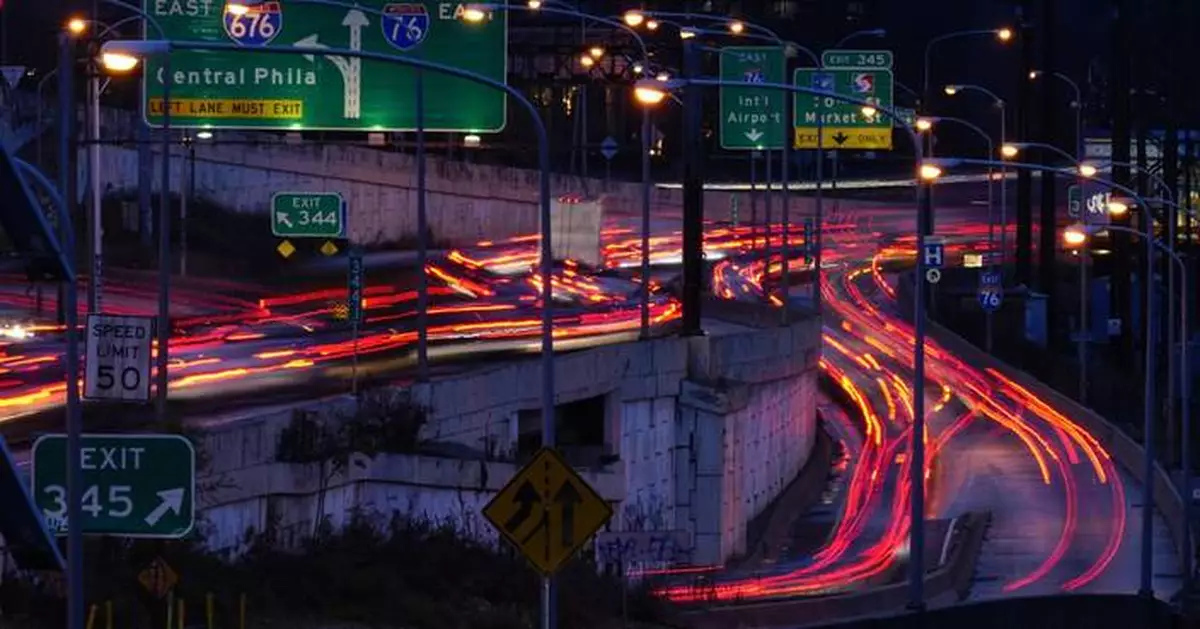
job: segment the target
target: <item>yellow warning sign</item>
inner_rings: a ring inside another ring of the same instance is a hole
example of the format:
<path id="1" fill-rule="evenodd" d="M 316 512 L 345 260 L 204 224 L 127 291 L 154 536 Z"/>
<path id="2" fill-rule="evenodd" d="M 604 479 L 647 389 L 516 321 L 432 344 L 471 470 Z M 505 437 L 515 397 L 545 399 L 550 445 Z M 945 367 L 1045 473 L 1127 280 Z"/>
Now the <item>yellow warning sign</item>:
<path id="1" fill-rule="evenodd" d="M 279 244 L 277 248 L 278 253 L 285 259 L 291 256 L 296 250 L 295 246 L 288 240 L 285 240 Z"/>
<path id="2" fill-rule="evenodd" d="M 327 256 L 332 256 L 338 253 L 338 249 L 336 245 L 331 241 L 327 240 L 320 248 L 319 250 L 323 255 Z"/>
<path id="3" fill-rule="evenodd" d="M 179 577 L 171 567 L 160 557 L 157 557 L 138 574 L 138 580 L 149 593 L 157 598 L 161 598 L 171 591 L 179 581 Z"/>
<path id="4" fill-rule="evenodd" d="M 607 522 L 613 513 L 609 504 L 552 448 L 542 448 L 534 456 L 484 508 L 484 515 L 500 533 L 522 552 L 529 561 L 543 574 L 553 574 L 585 544 L 589 538 Z"/>
<path id="5" fill-rule="evenodd" d="M 823 127 L 821 131 L 823 136 L 822 143 L 824 149 L 831 150 L 843 149 L 848 150 L 891 150 L 893 146 L 892 128 L 876 127 Z M 801 149 L 818 149 L 817 127 L 795 127 L 794 132 L 794 148 Z"/>
<path id="6" fill-rule="evenodd" d="M 207 118 L 270 119 L 300 119 L 303 115 L 303 100 L 251 99 L 217 99 L 173 98 L 170 102 L 170 112 L 172 116 Z M 148 100 L 148 111 L 151 116 L 161 116 L 163 112 L 163 99 L 158 98 Z"/>

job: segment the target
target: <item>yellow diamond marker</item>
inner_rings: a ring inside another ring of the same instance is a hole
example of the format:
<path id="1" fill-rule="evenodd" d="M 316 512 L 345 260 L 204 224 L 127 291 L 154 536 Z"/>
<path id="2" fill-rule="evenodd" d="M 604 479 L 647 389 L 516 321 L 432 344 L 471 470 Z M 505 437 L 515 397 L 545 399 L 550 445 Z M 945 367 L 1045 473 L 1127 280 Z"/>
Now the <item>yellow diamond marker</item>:
<path id="1" fill-rule="evenodd" d="M 292 255 L 296 250 L 295 246 L 288 240 L 284 240 L 277 248 L 277 250 L 282 257 L 286 259 Z"/>
<path id="2" fill-rule="evenodd" d="M 320 247 L 320 252 L 326 256 L 331 256 L 335 255 L 338 251 L 337 246 L 331 241 L 327 241 Z"/>

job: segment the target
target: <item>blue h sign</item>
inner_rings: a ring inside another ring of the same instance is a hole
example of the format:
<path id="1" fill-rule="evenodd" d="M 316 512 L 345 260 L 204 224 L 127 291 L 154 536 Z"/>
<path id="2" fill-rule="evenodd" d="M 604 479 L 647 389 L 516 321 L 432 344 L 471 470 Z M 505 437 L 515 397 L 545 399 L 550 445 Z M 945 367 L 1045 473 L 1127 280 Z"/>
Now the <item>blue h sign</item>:
<path id="1" fill-rule="evenodd" d="M 924 246 L 924 263 L 927 268 L 941 268 L 944 263 L 944 243 L 926 243 Z"/>

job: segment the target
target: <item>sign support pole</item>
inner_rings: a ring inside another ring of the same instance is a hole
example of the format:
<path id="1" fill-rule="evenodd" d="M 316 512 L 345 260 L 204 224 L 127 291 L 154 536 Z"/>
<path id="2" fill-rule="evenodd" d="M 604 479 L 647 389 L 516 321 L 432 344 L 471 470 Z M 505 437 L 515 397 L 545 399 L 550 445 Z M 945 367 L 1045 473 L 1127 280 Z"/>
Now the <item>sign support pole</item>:
<path id="1" fill-rule="evenodd" d="M 428 352 L 428 280 L 426 269 L 429 243 L 427 242 L 428 222 L 426 199 L 426 167 L 424 74 L 422 69 L 415 67 L 416 131 L 417 206 L 418 256 L 419 277 L 417 314 L 418 340 L 417 356 L 418 366 L 418 382 L 426 382 L 429 377 Z"/>
<path id="2" fill-rule="evenodd" d="M 77 323 L 78 280 L 75 274 L 75 242 L 71 216 L 72 206 L 75 198 L 76 174 L 73 169 L 75 100 L 73 91 L 74 79 L 74 54 L 73 39 L 65 32 L 59 35 L 59 170 L 61 198 L 59 222 L 63 241 L 60 245 L 67 263 L 66 284 L 63 292 L 66 345 L 65 367 L 66 391 L 67 469 L 67 514 L 69 523 L 81 522 L 81 498 L 83 491 L 83 478 L 81 465 L 82 423 L 79 393 L 79 351 Z M 83 562 L 83 545 L 82 526 L 68 527 L 67 544 L 67 572 L 68 592 L 67 629 L 84 629 Z"/>
<path id="3" fill-rule="evenodd" d="M 171 150 L 170 127 L 170 92 L 171 86 L 170 51 L 162 56 L 164 81 L 162 99 L 161 175 L 160 190 L 159 225 L 159 276 L 157 338 L 157 362 L 156 418 L 160 425 L 167 421 L 168 371 L 170 323 L 169 294 L 172 265 L 170 234 L 171 217 L 170 198 L 170 157 Z"/>

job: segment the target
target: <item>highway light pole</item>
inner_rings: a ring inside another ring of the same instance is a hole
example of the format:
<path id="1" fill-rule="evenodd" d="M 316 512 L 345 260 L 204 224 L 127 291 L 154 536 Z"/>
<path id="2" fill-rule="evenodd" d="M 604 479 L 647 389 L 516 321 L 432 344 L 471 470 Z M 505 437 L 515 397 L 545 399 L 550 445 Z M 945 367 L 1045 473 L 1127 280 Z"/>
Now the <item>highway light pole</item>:
<path id="1" fill-rule="evenodd" d="M 76 103 L 74 92 L 75 40 L 67 33 L 60 33 L 58 66 L 59 96 L 59 191 L 61 196 L 59 221 L 61 244 L 66 270 L 64 297 L 64 314 L 66 343 L 65 362 L 67 455 L 67 586 L 67 629 L 84 629 L 83 548 L 81 499 L 84 492 L 82 469 L 82 423 L 79 386 L 80 356 L 78 337 L 77 278 L 75 272 L 76 251 L 72 217 L 76 186 L 75 153 L 75 119 Z"/>
<path id="2" fill-rule="evenodd" d="M 650 136 L 652 132 L 650 109 L 643 108 L 641 124 L 641 174 L 642 178 L 641 193 L 641 241 L 640 245 L 641 291 L 639 306 L 640 312 L 640 339 L 647 339 L 651 337 L 650 322 L 650 277 L 651 187 L 651 145 Z M 632 37 L 640 49 L 642 73 L 649 72 L 650 57 L 644 40 L 635 27 L 644 21 L 633 19 L 631 13 L 621 20 L 591 14 L 571 9 L 538 3 L 523 5 L 508 4 L 496 5 L 480 5 L 484 14 L 490 6 L 511 10 L 520 10 L 582 18 L 622 30 Z M 464 18 L 470 12 L 463 12 Z M 472 17 L 478 14 L 470 13 Z"/>
<path id="3" fill-rule="evenodd" d="M 987 156 L 990 158 L 995 155 L 994 143 L 991 137 L 978 126 L 964 119 L 954 117 L 935 116 L 920 118 L 917 122 L 917 131 L 932 133 L 934 125 L 945 122 L 961 125 L 971 130 L 984 139 L 987 147 Z M 988 218 L 988 271 L 994 270 L 995 264 L 995 238 L 994 233 L 995 217 L 994 194 L 995 183 L 991 175 L 993 171 L 989 167 L 988 174 L 987 196 Z M 990 354 L 993 349 L 994 325 L 994 318 L 992 310 L 988 308 L 985 312 L 985 350 Z"/>
<path id="4" fill-rule="evenodd" d="M 992 91 L 982 86 L 958 84 L 944 86 L 944 94 L 951 96 L 966 92 L 978 92 L 992 99 L 998 109 L 999 117 L 1000 144 L 1003 146 L 1007 144 L 1007 102 Z M 1007 206 L 1007 166 L 1001 165 L 1000 169 L 1002 185 L 1000 191 L 1000 246 L 999 250 L 1001 271 L 1003 273 L 1007 251 L 1007 229 L 1008 225 Z M 989 252 L 989 258 L 995 257 L 995 252 Z"/>
<path id="5" fill-rule="evenodd" d="M 533 121 L 538 143 L 540 216 L 541 220 L 541 281 L 542 313 L 541 352 L 542 384 L 541 401 L 542 423 L 542 444 L 547 447 L 553 447 L 555 443 L 553 325 L 553 266 L 550 223 L 550 162 L 548 133 L 536 107 L 519 91 L 506 84 L 460 68 L 419 59 L 358 50 L 328 48 L 324 54 L 396 64 L 452 76 L 494 88 L 505 93 L 526 110 Z M 106 42 L 101 49 L 102 53 L 119 54 L 129 57 L 142 57 L 150 55 L 169 55 L 171 50 L 188 50 L 222 52 L 247 51 L 259 54 L 304 55 L 310 52 L 304 48 L 275 46 L 262 46 L 250 50 L 237 45 L 211 42 L 152 40 Z M 542 597 L 543 627 L 550 627 L 552 606 L 550 579 L 543 579 Z M 330 3 L 381 16 L 381 11 L 337 3 Z"/>
<path id="6" fill-rule="evenodd" d="M 1143 464 L 1143 479 L 1140 584 L 1139 595 L 1153 598 L 1153 535 L 1154 487 L 1156 466 L 1154 437 L 1155 399 L 1154 395 L 1156 358 L 1153 352 L 1155 346 L 1154 303 L 1153 295 L 1154 253 L 1153 225 L 1151 221 L 1143 221 L 1146 225 L 1145 233 L 1146 248 L 1145 287 L 1147 304 L 1146 316 L 1143 418 L 1144 451 Z M 1133 190 L 1123 185 L 1094 177 L 1095 169 L 1083 165 L 1073 171 L 1035 164 L 1008 162 L 1014 168 L 1029 171 L 1037 171 L 1053 175 L 1082 176 L 1102 186 L 1127 196 L 1143 207 L 1148 207 L 1146 201 Z M 964 165 L 993 167 L 1000 164 L 992 160 L 954 158 L 926 160 L 926 164 L 940 168 L 948 168 L 960 164 Z"/>

